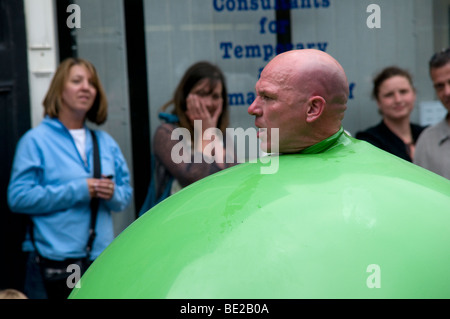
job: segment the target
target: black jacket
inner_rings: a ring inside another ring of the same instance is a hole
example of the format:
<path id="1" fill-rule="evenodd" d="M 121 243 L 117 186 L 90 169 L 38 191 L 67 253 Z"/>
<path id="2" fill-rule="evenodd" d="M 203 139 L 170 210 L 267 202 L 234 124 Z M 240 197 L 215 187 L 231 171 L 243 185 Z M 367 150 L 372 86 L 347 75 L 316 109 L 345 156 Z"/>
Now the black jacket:
<path id="1" fill-rule="evenodd" d="M 411 158 L 408 151 L 407 145 L 385 125 L 384 121 L 382 121 L 377 125 L 369 128 L 365 131 L 357 132 L 355 137 L 358 139 L 364 140 L 370 143 L 379 148 L 384 150 L 405 160 L 412 162 Z M 410 123 L 411 127 L 413 142 L 415 144 L 418 138 L 421 133 L 425 128 L 425 127 Z"/>

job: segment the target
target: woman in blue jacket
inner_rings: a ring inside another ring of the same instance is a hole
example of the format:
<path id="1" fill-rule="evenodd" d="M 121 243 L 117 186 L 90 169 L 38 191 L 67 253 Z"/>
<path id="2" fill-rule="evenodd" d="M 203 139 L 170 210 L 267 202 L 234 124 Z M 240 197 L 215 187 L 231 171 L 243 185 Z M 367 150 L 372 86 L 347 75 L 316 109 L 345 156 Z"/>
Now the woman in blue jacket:
<path id="1" fill-rule="evenodd" d="M 12 211 L 29 215 L 31 220 L 29 233 L 23 244 L 23 250 L 29 253 L 24 291 L 29 298 L 54 297 L 47 286 L 47 292 L 42 290 L 44 263 L 53 263 L 55 269 L 66 263 L 73 263 L 88 256 L 92 262 L 110 243 L 114 238 L 111 211 L 122 211 L 131 203 L 132 193 L 128 166 L 118 145 L 108 133 L 99 130 L 95 131 L 99 147 L 101 174 L 99 178 L 93 178 L 93 137 L 90 130 L 86 125 L 86 119 L 98 125 L 105 123 L 107 116 L 107 99 L 94 66 L 88 60 L 69 58 L 61 63 L 55 74 L 43 103 L 44 107 L 44 119 L 38 126 L 28 131 L 20 140 L 17 146 L 8 191 L 8 202 Z M 95 236 L 90 253 L 86 250 L 91 222 L 91 211 L 90 202 L 95 197 L 99 201 L 95 224 Z M 66 297 L 70 291 L 66 280 L 63 293 L 56 293 L 56 297 Z"/>

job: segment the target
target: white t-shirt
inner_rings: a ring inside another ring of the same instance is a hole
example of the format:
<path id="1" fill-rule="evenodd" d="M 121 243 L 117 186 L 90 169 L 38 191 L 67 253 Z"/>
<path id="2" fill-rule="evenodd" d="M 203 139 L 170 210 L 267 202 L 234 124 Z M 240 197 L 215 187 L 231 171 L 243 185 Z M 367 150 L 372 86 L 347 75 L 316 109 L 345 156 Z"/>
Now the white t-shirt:
<path id="1" fill-rule="evenodd" d="M 87 163 L 86 150 L 86 132 L 85 128 L 80 128 L 82 129 L 73 129 L 69 130 L 70 133 L 74 139 L 77 148 L 85 164 Z"/>

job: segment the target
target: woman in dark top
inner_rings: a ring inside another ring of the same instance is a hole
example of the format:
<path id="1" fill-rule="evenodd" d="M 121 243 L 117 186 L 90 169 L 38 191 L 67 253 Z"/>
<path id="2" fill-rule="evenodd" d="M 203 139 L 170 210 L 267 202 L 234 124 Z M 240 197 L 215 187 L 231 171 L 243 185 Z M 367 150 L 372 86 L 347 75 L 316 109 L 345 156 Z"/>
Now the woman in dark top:
<path id="1" fill-rule="evenodd" d="M 386 68 L 378 75 L 373 80 L 374 87 L 372 93 L 377 102 L 379 111 L 383 118 L 379 124 L 357 133 L 356 138 L 366 141 L 388 152 L 408 161 L 412 162 L 414 152 L 415 144 L 424 127 L 410 122 L 410 115 L 414 108 L 416 97 L 415 89 L 413 85 L 411 75 L 405 70 L 393 66 Z"/>

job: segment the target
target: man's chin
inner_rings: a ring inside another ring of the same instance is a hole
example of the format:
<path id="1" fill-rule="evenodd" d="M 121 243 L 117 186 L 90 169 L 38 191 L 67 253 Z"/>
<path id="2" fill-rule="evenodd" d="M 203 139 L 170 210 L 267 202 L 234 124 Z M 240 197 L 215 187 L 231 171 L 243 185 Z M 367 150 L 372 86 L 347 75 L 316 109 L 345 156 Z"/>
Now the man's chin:
<path id="1" fill-rule="evenodd" d="M 261 151 L 265 152 L 266 153 L 270 153 L 272 152 L 272 148 L 270 142 L 265 139 L 260 139 L 260 147 Z"/>
<path id="2" fill-rule="evenodd" d="M 278 153 L 279 151 L 279 131 L 277 128 L 275 129 L 272 128 L 270 134 L 269 133 L 266 128 L 264 128 L 259 130 L 259 135 L 258 135 L 260 143 L 260 150 L 266 153 Z M 275 138 L 275 141 L 272 140 Z"/>

